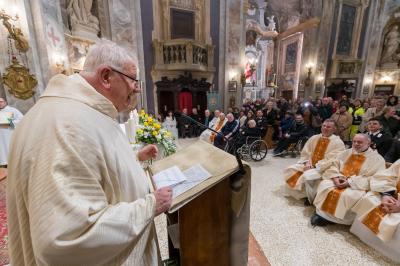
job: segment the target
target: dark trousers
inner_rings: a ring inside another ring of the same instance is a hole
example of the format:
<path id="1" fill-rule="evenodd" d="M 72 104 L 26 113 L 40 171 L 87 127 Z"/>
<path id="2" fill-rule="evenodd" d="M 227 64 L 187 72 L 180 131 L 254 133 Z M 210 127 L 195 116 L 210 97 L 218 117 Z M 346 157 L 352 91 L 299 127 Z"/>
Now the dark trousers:
<path id="1" fill-rule="evenodd" d="M 280 139 L 275 149 L 274 148 L 274 153 L 278 153 L 283 151 L 287 149 L 291 143 L 295 143 L 300 139 L 296 138 L 284 138 Z"/>

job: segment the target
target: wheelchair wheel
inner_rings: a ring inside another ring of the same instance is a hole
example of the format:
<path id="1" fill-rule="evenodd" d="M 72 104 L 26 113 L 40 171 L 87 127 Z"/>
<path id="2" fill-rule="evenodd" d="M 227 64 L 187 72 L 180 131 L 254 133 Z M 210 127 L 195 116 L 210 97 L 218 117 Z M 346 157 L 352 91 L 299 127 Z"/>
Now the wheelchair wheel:
<path id="1" fill-rule="evenodd" d="M 251 159 L 255 161 L 259 161 L 265 158 L 267 154 L 268 149 L 266 143 L 262 140 L 255 140 L 250 146 L 249 151 Z"/>

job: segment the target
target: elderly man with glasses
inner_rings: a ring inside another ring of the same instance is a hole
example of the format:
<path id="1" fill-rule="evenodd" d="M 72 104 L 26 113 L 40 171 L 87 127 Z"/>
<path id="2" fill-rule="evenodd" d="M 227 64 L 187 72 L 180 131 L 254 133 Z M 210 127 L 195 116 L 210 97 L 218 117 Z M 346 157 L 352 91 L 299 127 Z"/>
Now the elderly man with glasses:
<path id="1" fill-rule="evenodd" d="M 172 193 L 171 188 L 162 188 L 151 194 L 146 176 L 138 161 L 149 159 L 157 155 L 157 148 L 152 145 L 147 146 L 135 155 L 116 120 L 118 112 L 129 110 L 135 106 L 138 92 L 135 63 L 126 50 L 109 41 L 101 41 L 90 48 L 82 73 L 69 76 L 57 75 L 52 78 L 37 104 L 31 109 L 15 131 L 11 146 L 7 198 L 9 233 L 9 246 L 12 265 L 48 265 L 159 265 L 159 252 L 157 247 L 154 217 L 168 210 L 171 203 Z"/>

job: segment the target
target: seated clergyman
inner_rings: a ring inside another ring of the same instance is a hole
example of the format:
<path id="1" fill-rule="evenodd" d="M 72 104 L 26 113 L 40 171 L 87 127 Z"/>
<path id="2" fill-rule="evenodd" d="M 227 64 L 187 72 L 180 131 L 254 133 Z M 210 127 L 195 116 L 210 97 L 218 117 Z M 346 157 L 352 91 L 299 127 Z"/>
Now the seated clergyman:
<path id="1" fill-rule="evenodd" d="M 311 219 L 311 225 L 323 226 L 332 222 L 335 223 L 351 225 L 355 217 L 355 213 L 351 211 L 355 205 L 366 193 L 370 189 L 369 180 L 378 171 L 385 168 L 385 162 L 383 157 L 369 147 L 371 141 L 368 135 L 362 134 L 356 134 L 353 139 L 352 148 L 339 153 L 333 163 L 322 175 L 323 180 L 319 184 L 314 202 L 316 208 L 316 212 Z"/>
<path id="2" fill-rule="evenodd" d="M 286 182 L 286 192 L 291 196 L 297 199 L 299 199 L 307 197 L 309 202 L 313 202 L 322 172 L 328 168 L 335 158 L 337 154 L 345 149 L 343 141 L 337 136 L 333 134 L 336 130 L 336 125 L 334 121 L 330 119 L 326 119 L 322 125 L 321 130 L 322 134 L 315 135 L 308 140 L 302 150 L 300 160 L 295 164 L 288 167 L 284 172 L 284 178 Z"/>
<path id="3" fill-rule="evenodd" d="M 379 171 L 371 179 L 370 183 L 371 191 L 366 194 L 358 204 L 352 209 L 358 214 L 351 228 L 351 232 L 358 236 L 362 241 L 371 246 L 396 262 L 400 262 L 400 232 L 398 228 L 400 224 L 400 202 L 399 198 L 400 188 L 400 158 L 387 169 Z"/>
<path id="4" fill-rule="evenodd" d="M 224 113 L 220 113 L 218 118 L 212 126 L 210 121 L 210 128 L 218 132 L 220 132 L 223 127 L 226 123 L 228 121 Z M 199 138 L 210 143 L 214 143 L 214 138 L 215 140 L 216 133 L 212 132 L 213 131 L 206 129 L 208 130 L 203 131 L 200 136 Z"/>

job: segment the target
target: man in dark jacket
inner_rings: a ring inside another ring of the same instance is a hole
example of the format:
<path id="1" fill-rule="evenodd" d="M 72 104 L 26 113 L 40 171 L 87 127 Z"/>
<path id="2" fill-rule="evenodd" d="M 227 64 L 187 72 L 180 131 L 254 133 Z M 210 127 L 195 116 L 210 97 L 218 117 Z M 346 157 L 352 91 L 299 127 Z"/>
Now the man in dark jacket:
<path id="1" fill-rule="evenodd" d="M 234 117 L 232 113 L 228 113 L 226 117 L 228 121 L 226 123 L 222 128 L 220 134 L 217 135 L 214 141 L 214 146 L 215 146 L 222 149 L 225 145 L 226 139 L 230 139 L 235 134 L 239 127 L 238 121 L 234 119 Z"/>
<path id="2" fill-rule="evenodd" d="M 391 147 L 384 157 L 385 161 L 391 163 L 393 163 L 399 159 L 400 159 L 400 139 L 395 139 L 392 144 Z"/>
<path id="3" fill-rule="evenodd" d="M 309 128 L 305 125 L 303 117 L 301 114 L 296 114 L 295 118 L 295 122 L 294 124 L 285 135 L 283 135 L 281 139 L 279 141 L 276 148 L 274 150 L 274 156 L 277 156 L 282 154 L 288 147 L 291 143 L 295 143 L 302 138 L 307 136 Z"/>
<path id="4" fill-rule="evenodd" d="M 390 134 L 382 130 L 382 125 L 378 118 L 371 118 L 369 121 L 367 126 L 368 130 L 368 135 L 370 136 L 371 140 L 371 148 L 376 149 L 379 154 L 384 157 L 388 150 L 389 150 L 393 140 Z"/>

